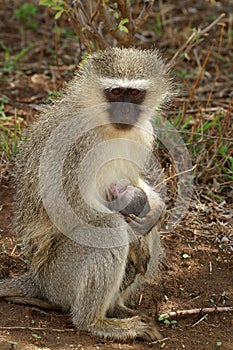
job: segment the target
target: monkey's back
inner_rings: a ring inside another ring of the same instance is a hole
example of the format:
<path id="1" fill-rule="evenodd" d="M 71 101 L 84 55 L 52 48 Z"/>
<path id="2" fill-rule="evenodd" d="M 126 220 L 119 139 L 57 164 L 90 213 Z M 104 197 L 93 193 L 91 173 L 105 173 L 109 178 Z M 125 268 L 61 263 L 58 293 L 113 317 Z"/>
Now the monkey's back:
<path id="1" fill-rule="evenodd" d="M 28 259 L 34 261 L 35 265 L 41 266 L 56 249 L 57 246 L 67 239 L 55 226 L 46 211 L 44 205 L 40 186 L 42 181 L 40 170 L 43 154 L 47 147 L 48 141 L 53 134 L 61 125 L 74 116 L 79 117 L 78 105 L 72 107 L 69 96 L 65 95 L 63 99 L 57 101 L 55 105 L 44 109 L 37 121 L 29 128 L 28 139 L 22 148 L 17 158 L 15 178 L 16 186 L 16 204 L 15 223 L 18 234 L 22 240 L 24 252 Z M 87 213 L 85 203 L 81 203 L 82 199 L 74 178 L 71 182 L 72 174 L 72 169 L 76 168 L 88 150 L 96 144 L 98 138 L 96 133 L 91 131 L 83 136 L 70 148 L 68 162 L 64 163 L 62 176 L 65 178 L 64 183 L 64 190 L 68 199 L 73 207 L 78 206 L 83 209 L 83 213 Z M 60 165 L 55 163 L 52 158 L 54 153 L 59 154 L 64 146 L 61 141 L 56 144 L 50 144 L 47 160 L 56 173 L 56 167 Z M 72 168 L 67 168 L 72 162 Z M 52 200 L 56 201 L 56 191 L 55 196 Z M 76 122 L 81 124 L 81 120 Z"/>

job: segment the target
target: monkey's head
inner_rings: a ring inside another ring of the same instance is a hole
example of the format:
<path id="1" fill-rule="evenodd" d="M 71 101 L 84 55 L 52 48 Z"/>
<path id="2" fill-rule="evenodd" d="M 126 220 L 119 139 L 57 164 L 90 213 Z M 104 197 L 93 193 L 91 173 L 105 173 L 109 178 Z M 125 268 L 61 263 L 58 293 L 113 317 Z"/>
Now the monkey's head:
<path id="1" fill-rule="evenodd" d="M 86 61 L 78 73 L 76 82 L 78 83 L 79 88 L 77 92 L 77 97 L 83 107 L 94 107 L 100 104 L 107 103 L 109 106 L 107 112 L 109 121 L 116 129 L 130 129 L 139 121 L 144 118 L 150 119 L 147 113 L 141 112 L 146 109 L 154 110 L 160 108 L 162 104 L 167 102 L 171 94 L 172 84 L 168 76 L 168 67 L 161 58 L 157 50 L 144 50 L 121 48 L 110 48 L 100 53 L 91 55 Z"/>

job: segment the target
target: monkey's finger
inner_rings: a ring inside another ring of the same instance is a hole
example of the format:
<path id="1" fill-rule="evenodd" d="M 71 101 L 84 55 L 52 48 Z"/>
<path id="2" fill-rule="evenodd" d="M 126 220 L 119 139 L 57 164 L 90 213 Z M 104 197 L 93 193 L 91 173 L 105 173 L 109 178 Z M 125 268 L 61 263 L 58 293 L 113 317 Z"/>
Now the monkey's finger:
<path id="1" fill-rule="evenodd" d="M 144 224 L 144 220 L 138 217 L 133 214 L 128 215 L 130 216 L 125 217 L 125 221 L 128 223 L 130 223 L 134 222 L 138 224 L 139 225 L 140 225 Z"/>
<path id="2" fill-rule="evenodd" d="M 131 214 L 127 217 L 131 220 L 129 222 L 133 221 L 141 225 L 145 223 L 145 220 L 134 215 L 135 214 Z"/>
<path id="3" fill-rule="evenodd" d="M 133 221 L 134 219 L 135 221 L 136 216 L 133 214 L 128 215 L 130 216 L 125 216 L 124 218 L 127 223 L 129 223 Z"/>
<path id="4" fill-rule="evenodd" d="M 127 217 L 130 221 L 134 220 L 138 217 L 137 216 L 133 214 L 129 214 Z"/>

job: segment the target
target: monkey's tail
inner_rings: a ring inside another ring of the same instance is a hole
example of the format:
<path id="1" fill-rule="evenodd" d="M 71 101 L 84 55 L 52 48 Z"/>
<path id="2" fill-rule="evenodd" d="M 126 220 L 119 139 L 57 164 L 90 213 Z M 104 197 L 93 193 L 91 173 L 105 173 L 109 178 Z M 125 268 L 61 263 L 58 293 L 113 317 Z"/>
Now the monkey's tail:
<path id="1" fill-rule="evenodd" d="M 15 278 L 9 279 L 7 279 L 0 281 L 0 298 L 11 297 L 33 296 L 36 296 L 36 290 L 35 286 L 33 286 L 32 280 L 29 273 L 25 273 L 25 274 Z"/>
<path id="2" fill-rule="evenodd" d="M 59 310 L 61 309 L 59 306 L 38 298 L 38 292 L 37 288 L 30 275 L 30 273 L 25 273 L 25 274 L 15 278 L 7 279 L 0 281 L 0 297 L 7 301 L 9 301 L 18 304 L 35 306 L 36 307 L 47 309 Z"/>

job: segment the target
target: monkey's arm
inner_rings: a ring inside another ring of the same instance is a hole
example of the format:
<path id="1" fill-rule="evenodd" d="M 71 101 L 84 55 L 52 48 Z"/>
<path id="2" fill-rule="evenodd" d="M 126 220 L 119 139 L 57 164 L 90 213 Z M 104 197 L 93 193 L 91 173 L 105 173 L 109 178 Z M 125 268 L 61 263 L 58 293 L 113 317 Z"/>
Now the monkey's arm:
<path id="1" fill-rule="evenodd" d="M 148 233 L 158 222 L 164 212 L 165 208 L 165 204 L 164 203 L 158 194 L 149 187 L 146 183 L 141 180 L 140 182 L 140 186 L 146 194 L 149 202 L 150 208 L 150 210 L 147 215 L 142 218 L 140 218 L 133 214 L 130 214 L 126 219 L 126 220 L 130 225 L 133 230 L 140 235 L 144 235 Z"/>

